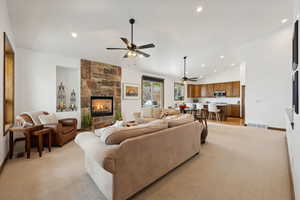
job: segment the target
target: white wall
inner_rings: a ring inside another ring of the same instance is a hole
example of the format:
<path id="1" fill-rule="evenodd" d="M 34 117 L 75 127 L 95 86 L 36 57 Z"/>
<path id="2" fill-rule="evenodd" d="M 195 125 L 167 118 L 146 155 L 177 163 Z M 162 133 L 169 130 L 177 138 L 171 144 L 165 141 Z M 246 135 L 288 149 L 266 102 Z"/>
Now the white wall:
<path id="1" fill-rule="evenodd" d="M 169 106 L 174 106 L 174 83 L 175 81 L 171 78 L 165 77 L 163 76 L 146 73 L 139 71 L 130 67 L 123 67 L 122 70 L 122 84 L 125 83 L 132 83 L 136 84 L 141 85 L 142 77 L 144 75 L 146 75 L 164 79 L 164 105 L 166 109 Z M 122 112 L 125 118 L 125 120 L 133 120 L 132 112 L 140 112 L 141 108 L 141 99 L 137 100 L 123 100 L 122 98 Z"/>
<path id="2" fill-rule="evenodd" d="M 80 59 L 65 57 L 60 55 L 38 52 L 26 49 L 21 49 L 17 49 L 18 53 L 16 61 L 16 113 L 19 114 L 23 112 L 29 111 L 33 111 L 44 110 L 48 112 L 55 113 L 56 111 L 56 66 L 62 66 L 71 68 L 80 69 Z M 68 117 L 77 117 L 80 121 L 80 111 L 76 112 L 68 113 L 60 113 L 57 115 L 61 118 Z M 79 75 L 75 78 L 79 79 L 80 75 Z"/>
<path id="3" fill-rule="evenodd" d="M 246 108 L 245 112 L 246 118 L 246 123 L 265 125 L 272 127 L 281 128 L 285 128 L 285 108 L 290 107 L 292 97 L 291 90 L 292 92 L 291 84 L 292 82 L 290 74 L 291 70 L 292 50 L 292 26 L 286 26 L 286 27 L 249 43 L 241 48 L 239 50 L 246 64 L 247 69 L 246 72 L 246 100 L 245 104 Z"/>
<path id="4" fill-rule="evenodd" d="M 3 49 L 3 32 L 6 32 L 13 46 L 14 46 L 14 37 L 12 32 L 8 15 L 7 8 L 6 0 L 0 0 L 0 84 L 0 113 L 0 166 L 1 166 L 8 152 L 8 137 L 4 137 L 3 134 L 3 84 Z M 15 49 L 16 56 L 18 56 L 16 51 Z"/>
<path id="5" fill-rule="evenodd" d="M 56 112 L 56 66 L 61 66 L 80 69 L 80 58 L 68 58 L 60 55 L 38 52 L 26 49 L 18 49 L 17 68 L 16 81 L 16 110 L 17 114 L 27 111 L 45 110 L 49 112 Z M 164 103 L 165 107 L 172 106 L 174 105 L 174 81 L 170 78 L 165 77 L 142 72 L 132 67 L 122 67 L 122 83 L 133 83 L 141 85 L 141 79 L 142 75 L 147 75 L 165 79 L 165 85 L 164 89 L 165 99 Z M 132 113 L 140 111 L 141 107 L 141 100 L 123 100 L 122 96 L 122 111 L 127 121 L 128 120 L 133 120 Z M 76 116 L 80 121 L 80 109 L 75 115 L 72 113 L 57 113 L 61 117 L 69 117 Z M 78 69 L 78 74 L 81 72 Z M 78 76 L 79 81 L 80 76 Z"/>
<path id="6" fill-rule="evenodd" d="M 213 74 L 211 74 L 207 76 L 202 79 L 199 80 L 199 83 L 202 84 L 219 83 L 223 82 L 240 81 L 240 67 L 238 66 L 234 67 L 232 67 L 220 72 L 217 72 Z"/>

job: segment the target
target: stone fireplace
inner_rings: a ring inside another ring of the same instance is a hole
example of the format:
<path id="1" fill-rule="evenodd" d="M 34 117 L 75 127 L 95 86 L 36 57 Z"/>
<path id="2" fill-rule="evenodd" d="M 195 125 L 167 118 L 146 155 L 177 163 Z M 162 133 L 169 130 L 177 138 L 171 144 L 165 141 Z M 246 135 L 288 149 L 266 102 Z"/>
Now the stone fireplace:
<path id="1" fill-rule="evenodd" d="M 82 118 L 85 115 L 90 114 L 92 117 L 92 123 L 94 128 L 101 127 L 105 125 L 110 124 L 114 121 L 114 116 L 116 112 L 121 112 L 121 67 L 103 63 L 87 60 L 82 59 L 81 63 L 81 114 Z"/>
<path id="2" fill-rule="evenodd" d="M 113 111 L 113 97 L 108 97 L 92 96 L 91 99 L 91 113 L 92 117 L 107 116 L 113 116 L 114 112 Z"/>

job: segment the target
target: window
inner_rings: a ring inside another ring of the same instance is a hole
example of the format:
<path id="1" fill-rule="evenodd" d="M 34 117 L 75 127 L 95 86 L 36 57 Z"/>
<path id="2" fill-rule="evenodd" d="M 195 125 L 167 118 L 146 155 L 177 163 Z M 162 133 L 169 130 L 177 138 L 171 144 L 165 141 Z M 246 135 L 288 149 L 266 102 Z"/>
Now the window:
<path id="1" fill-rule="evenodd" d="M 184 97 L 185 93 L 184 95 L 185 91 L 184 88 L 185 88 L 183 83 L 176 83 L 175 81 L 174 86 L 174 100 L 177 101 L 184 101 Z"/>
<path id="2" fill-rule="evenodd" d="M 144 76 L 142 78 L 142 107 L 159 107 L 163 108 L 164 106 L 164 80 L 162 79 L 152 77 Z"/>
<path id="3" fill-rule="evenodd" d="M 4 133 L 5 135 L 7 129 L 14 123 L 14 71 L 14 62 L 15 54 L 12 46 L 6 34 L 4 32 L 4 66 L 3 70 L 4 74 L 4 79 L 3 83 L 4 87 L 3 96 L 3 111 L 4 109 L 3 115 L 4 129 Z"/>

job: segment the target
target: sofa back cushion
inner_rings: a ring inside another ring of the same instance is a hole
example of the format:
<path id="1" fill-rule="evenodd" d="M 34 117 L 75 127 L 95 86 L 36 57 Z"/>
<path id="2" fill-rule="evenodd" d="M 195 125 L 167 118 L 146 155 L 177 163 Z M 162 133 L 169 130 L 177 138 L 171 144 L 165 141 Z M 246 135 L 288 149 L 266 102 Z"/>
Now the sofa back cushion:
<path id="1" fill-rule="evenodd" d="M 160 119 L 162 111 L 162 109 L 160 108 L 152 108 L 152 117 L 158 119 Z"/>
<path id="2" fill-rule="evenodd" d="M 166 121 L 162 120 L 155 120 L 157 121 L 150 122 L 146 124 L 143 124 L 131 127 L 108 127 L 104 129 L 101 132 L 101 141 L 109 145 L 118 144 L 119 144 L 125 140 L 131 138 L 151 133 L 168 128 L 168 124 Z"/>
<path id="3" fill-rule="evenodd" d="M 152 118 L 152 108 L 150 107 L 145 107 L 147 108 L 142 108 L 141 114 L 143 118 Z"/>
<path id="4" fill-rule="evenodd" d="M 168 127 L 170 128 L 182 125 L 188 123 L 190 123 L 194 121 L 194 119 L 193 115 L 189 114 L 184 114 L 182 115 L 177 115 L 166 117 L 165 121 L 169 122 L 168 123 Z"/>
<path id="5" fill-rule="evenodd" d="M 163 112 L 165 114 L 168 116 L 173 115 L 179 115 L 180 114 L 180 110 L 172 109 L 164 109 Z"/>

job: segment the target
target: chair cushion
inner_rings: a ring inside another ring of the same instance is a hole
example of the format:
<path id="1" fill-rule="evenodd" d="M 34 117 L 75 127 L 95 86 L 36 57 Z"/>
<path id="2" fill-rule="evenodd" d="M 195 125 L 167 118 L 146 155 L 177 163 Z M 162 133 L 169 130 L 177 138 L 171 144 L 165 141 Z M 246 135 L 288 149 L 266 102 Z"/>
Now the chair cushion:
<path id="1" fill-rule="evenodd" d="M 179 115 L 166 117 L 166 119 L 164 119 L 168 122 L 168 126 L 169 128 L 179 126 L 184 124 L 193 122 L 194 120 L 194 119 L 193 115 L 189 114 L 185 114 L 183 115 Z"/>
<path id="2" fill-rule="evenodd" d="M 143 124 L 131 127 L 108 127 L 104 129 L 103 130 L 101 136 L 101 141 L 105 143 L 110 145 L 115 144 L 119 144 L 125 140 L 131 138 L 155 132 L 164 129 L 168 128 L 168 124 L 166 121 L 162 120 L 155 120 L 157 121 L 150 122 L 146 124 Z"/>
<path id="3" fill-rule="evenodd" d="M 74 129 L 74 127 L 68 126 L 62 126 L 60 129 L 60 133 L 64 134 L 64 135 L 69 133 L 73 131 Z"/>

